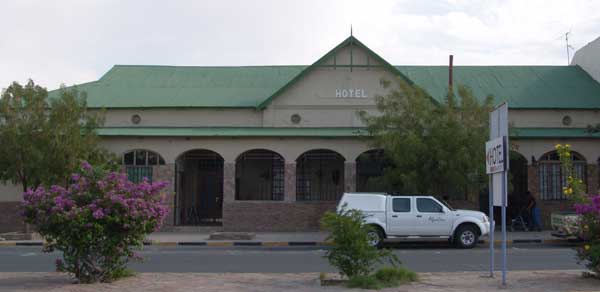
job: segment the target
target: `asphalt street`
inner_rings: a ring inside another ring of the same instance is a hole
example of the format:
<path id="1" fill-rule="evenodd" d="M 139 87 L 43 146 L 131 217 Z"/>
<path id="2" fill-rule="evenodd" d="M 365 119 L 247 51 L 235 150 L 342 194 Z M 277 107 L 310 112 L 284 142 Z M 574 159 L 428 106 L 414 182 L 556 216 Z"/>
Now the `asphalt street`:
<path id="1" fill-rule="evenodd" d="M 323 257 L 325 251 L 320 249 L 302 248 L 280 248 L 246 247 L 224 248 L 184 246 L 169 247 L 147 246 L 140 253 L 146 260 L 142 263 L 132 263 L 132 268 L 139 272 L 257 272 L 278 273 L 331 272 L 335 271 Z M 463 250 L 445 247 L 433 248 L 395 248 L 394 251 L 406 266 L 418 272 L 471 271 L 487 271 L 489 266 L 489 250 L 483 246 L 470 250 Z M 584 267 L 577 264 L 574 249 L 566 247 L 513 247 L 508 249 L 508 268 L 516 270 L 542 270 L 580 269 Z M 40 247 L 1 247 L 0 252 L 0 272 L 39 272 L 54 271 L 54 260 L 60 257 L 58 253 L 47 254 L 42 252 Z M 496 267 L 500 269 L 500 252 L 496 249 Z"/>

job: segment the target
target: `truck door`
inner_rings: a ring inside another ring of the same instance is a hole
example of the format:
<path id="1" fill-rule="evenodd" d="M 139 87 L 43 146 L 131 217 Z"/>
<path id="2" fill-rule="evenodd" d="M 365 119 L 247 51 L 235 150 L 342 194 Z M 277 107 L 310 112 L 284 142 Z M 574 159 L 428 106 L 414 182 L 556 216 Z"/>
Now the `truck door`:
<path id="1" fill-rule="evenodd" d="M 416 221 L 415 227 L 416 235 L 425 236 L 449 236 L 452 225 L 452 219 L 449 214 L 445 212 L 443 206 L 431 198 L 416 198 L 416 211 L 415 215 Z"/>
<path id="2" fill-rule="evenodd" d="M 391 197 L 391 204 L 388 204 L 387 220 L 388 235 L 395 236 L 403 236 L 414 235 L 415 215 L 413 211 L 413 207 L 411 205 L 411 197 Z"/>

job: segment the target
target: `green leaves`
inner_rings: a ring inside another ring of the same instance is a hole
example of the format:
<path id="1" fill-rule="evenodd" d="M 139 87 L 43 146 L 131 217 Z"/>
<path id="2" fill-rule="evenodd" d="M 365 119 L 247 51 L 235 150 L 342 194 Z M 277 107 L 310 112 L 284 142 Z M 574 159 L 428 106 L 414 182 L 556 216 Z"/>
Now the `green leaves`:
<path id="1" fill-rule="evenodd" d="M 331 248 L 327 251 L 325 256 L 332 265 L 339 269 L 340 273 L 350 278 L 357 276 L 365 276 L 370 274 L 374 270 L 376 263 L 382 263 L 386 261 L 393 265 L 400 264 L 400 262 L 393 253 L 388 250 L 379 250 L 375 247 L 370 245 L 367 240 L 367 234 L 373 227 L 363 224 L 365 217 L 361 211 L 357 210 L 347 210 L 344 208 L 338 212 L 327 212 L 321 220 L 321 224 L 324 229 L 330 232 L 327 241 L 332 244 Z"/>
<path id="2" fill-rule="evenodd" d="M 421 89 L 410 85 L 402 80 L 397 80 L 397 89 L 391 90 L 388 95 L 376 97 L 377 107 L 380 113 L 376 115 L 361 114 L 370 134 L 374 137 L 373 145 L 382 149 L 392 165 L 385 169 L 383 177 L 376 180 L 385 185 L 384 190 L 409 193 L 454 194 L 465 193 L 470 186 L 479 186 L 484 179 L 485 154 L 484 147 L 488 137 L 488 114 L 492 107 L 492 97 L 487 97 L 483 103 L 474 98 L 470 90 L 462 86 L 458 88 L 458 97 L 450 92 L 443 104 L 434 100 Z"/>
<path id="3" fill-rule="evenodd" d="M 87 160 L 95 164 L 104 163 L 112 158 L 109 154 L 97 146 L 98 138 L 95 133 L 95 129 L 103 124 L 102 113 L 92 113 L 87 110 L 85 93 L 79 92 L 75 89 L 60 88 L 60 98 L 49 101 L 46 89 L 35 84 L 31 80 L 23 86 L 15 82 L 2 92 L 0 100 L 0 139 L 2 147 L 0 147 L 0 181 L 22 184 L 24 190 L 29 187 L 36 187 L 40 185 L 65 184 L 69 176 L 82 160 Z"/>

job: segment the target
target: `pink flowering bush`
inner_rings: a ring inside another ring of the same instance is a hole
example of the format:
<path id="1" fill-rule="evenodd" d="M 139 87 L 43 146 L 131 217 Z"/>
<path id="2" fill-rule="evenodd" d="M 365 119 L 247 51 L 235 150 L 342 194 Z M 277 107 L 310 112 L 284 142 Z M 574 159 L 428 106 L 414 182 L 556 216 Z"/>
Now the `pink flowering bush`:
<path id="1" fill-rule="evenodd" d="M 600 278 L 600 195 L 587 195 L 586 188 L 582 180 L 574 177 L 574 169 L 572 164 L 570 144 L 562 145 L 558 144 L 556 146 L 566 177 L 566 185 L 563 189 L 563 193 L 572 200 L 576 213 L 580 215 L 578 222 L 578 227 L 580 236 L 584 241 L 584 245 L 577 248 L 577 254 L 579 261 L 584 263 L 591 273 L 588 274 Z"/>
<path id="2" fill-rule="evenodd" d="M 577 251 L 579 260 L 585 262 L 586 266 L 596 277 L 600 277 L 600 195 L 591 196 L 588 202 L 582 203 L 576 203 L 575 206 L 576 212 L 581 215 L 580 228 L 581 237 L 585 240 L 583 247 L 579 247 Z"/>
<path id="3" fill-rule="evenodd" d="M 163 190 L 167 186 L 166 182 L 148 183 L 145 179 L 142 183 L 136 184 L 128 181 L 124 173 L 108 172 L 99 167 L 95 168 L 83 161 L 80 172 L 71 175 L 71 184 L 66 187 L 54 185 L 47 189 L 41 187 L 25 192 L 22 204 L 25 222 L 32 224 L 47 242 L 45 251 L 50 252 L 56 250 L 63 251 L 63 260 L 56 260 L 57 270 L 71 273 L 82 283 L 107 282 L 127 274 L 127 264 L 130 259 L 135 258 L 134 249 L 142 246 L 145 235 L 159 229 L 168 211 Z"/>

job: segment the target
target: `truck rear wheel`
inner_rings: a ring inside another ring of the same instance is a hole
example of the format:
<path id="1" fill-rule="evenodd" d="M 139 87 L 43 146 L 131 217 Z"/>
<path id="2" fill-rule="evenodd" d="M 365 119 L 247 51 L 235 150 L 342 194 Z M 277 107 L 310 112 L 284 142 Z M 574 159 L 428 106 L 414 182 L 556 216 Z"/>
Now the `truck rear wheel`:
<path id="1" fill-rule="evenodd" d="M 383 243 L 384 237 L 383 231 L 378 227 L 373 226 L 369 232 L 367 234 L 367 238 L 369 245 L 374 246 L 378 248 L 382 247 Z"/>
<path id="2" fill-rule="evenodd" d="M 476 227 L 469 225 L 464 225 L 459 227 L 455 234 L 454 239 L 455 245 L 459 248 L 467 249 L 475 247 L 478 242 L 478 233 Z"/>

